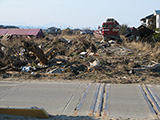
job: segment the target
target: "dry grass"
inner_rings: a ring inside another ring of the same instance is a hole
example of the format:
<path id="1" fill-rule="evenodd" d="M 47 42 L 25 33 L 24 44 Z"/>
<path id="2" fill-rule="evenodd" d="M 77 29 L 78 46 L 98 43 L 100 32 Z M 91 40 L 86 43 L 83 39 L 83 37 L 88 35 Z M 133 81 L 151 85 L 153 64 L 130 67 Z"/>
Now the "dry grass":
<path id="1" fill-rule="evenodd" d="M 139 42 L 134 42 L 136 41 L 128 42 L 125 41 L 124 43 L 125 45 L 126 46 L 130 49 L 134 50 L 135 52 L 136 53 L 141 56 L 143 57 L 148 56 L 149 59 L 152 60 L 157 61 L 155 62 L 160 62 L 160 56 L 159 58 L 160 54 L 160 42 L 158 43 L 150 44 L 152 43 L 143 42 L 145 43 Z"/>

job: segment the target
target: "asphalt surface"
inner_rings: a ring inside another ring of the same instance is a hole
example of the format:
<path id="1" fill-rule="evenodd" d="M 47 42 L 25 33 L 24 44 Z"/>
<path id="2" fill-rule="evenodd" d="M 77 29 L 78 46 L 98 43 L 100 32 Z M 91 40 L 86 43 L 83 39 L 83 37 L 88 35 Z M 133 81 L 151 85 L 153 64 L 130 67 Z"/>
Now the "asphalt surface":
<path id="1" fill-rule="evenodd" d="M 0 81 L 0 108 L 30 108 L 32 107 L 43 108 L 51 115 L 55 115 L 80 116 L 93 116 L 105 118 L 121 118 L 126 119 L 130 118 L 137 119 L 157 119 L 157 114 L 152 106 L 145 93 L 140 85 L 113 85 L 97 83 L 77 82 L 22 82 Z M 158 85 L 152 86 L 147 84 L 147 88 L 152 91 L 151 92 L 157 104 L 160 105 L 160 86 Z"/>

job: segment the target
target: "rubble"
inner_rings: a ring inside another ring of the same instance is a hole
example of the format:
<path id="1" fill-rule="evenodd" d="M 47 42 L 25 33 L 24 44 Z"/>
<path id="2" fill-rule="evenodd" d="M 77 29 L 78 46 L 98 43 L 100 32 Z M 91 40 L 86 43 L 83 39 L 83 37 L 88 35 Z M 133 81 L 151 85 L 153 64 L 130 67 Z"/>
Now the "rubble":
<path id="1" fill-rule="evenodd" d="M 22 69 L 23 72 L 29 72 L 31 68 L 29 65 L 29 67 L 23 66 Z"/>
<path id="2" fill-rule="evenodd" d="M 91 62 L 90 63 L 90 67 L 89 65 L 88 70 L 92 69 L 95 68 L 93 69 L 98 69 L 100 66 L 100 62 L 97 58 L 95 61 Z"/>
<path id="3" fill-rule="evenodd" d="M 44 39 L 35 40 L 37 39 L 19 38 L 1 39 L 0 50 L 0 73 L 2 77 L 5 74 L 10 74 L 11 77 L 18 76 L 29 78 L 35 78 L 39 79 L 44 78 L 52 79 L 52 77 L 58 76 L 58 78 L 65 79 L 88 79 L 103 82 L 120 83 L 124 83 L 124 79 L 126 79 L 125 82 L 134 83 L 141 82 L 136 79 L 140 76 L 145 77 L 141 74 L 145 74 L 150 68 L 154 72 L 154 67 L 159 68 L 156 66 L 160 64 L 156 61 L 160 52 L 159 51 L 158 47 L 156 52 L 153 51 L 152 54 L 155 53 L 157 57 L 154 59 L 158 64 L 150 66 L 143 66 L 143 64 L 149 64 L 151 58 L 146 55 L 145 51 L 133 49 L 133 46 L 125 44 L 125 42 L 121 45 L 112 40 L 108 42 L 102 41 L 102 39 L 98 39 L 93 36 L 88 35 L 84 35 L 80 36 L 80 35 L 71 36 L 67 37 L 68 36 L 53 36 L 53 38 Z M 145 68 L 144 73 L 139 72 Z M 128 74 L 130 73 L 136 73 L 134 74 Z M 154 73 L 155 74 L 160 74 L 159 73 Z"/>
<path id="4" fill-rule="evenodd" d="M 134 68 L 128 73 L 135 73 L 136 71 L 140 71 L 151 70 L 156 72 L 160 72 L 160 63 L 159 63 L 152 61 L 154 64 L 152 65 L 145 65 L 140 68 Z"/>
<path id="5" fill-rule="evenodd" d="M 126 37 L 131 41 L 135 40 L 135 41 L 150 42 L 156 42 L 154 41 L 156 40 L 152 39 L 152 35 L 156 32 L 148 28 L 143 25 L 142 25 L 137 28 L 133 27 L 129 33 L 124 37 Z"/>
<path id="6" fill-rule="evenodd" d="M 48 61 L 42 50 L 36 45 L 34 43 L 30 43 L 25 41 L 22 41 L 23 45 L 25 49 L 34 53 L 39 59 L 42 64 L 47 64 Z"/>
<path id="7" fill-rule="evenodd" d="M 63 73 L 64 70 L 58 67 L 59 68 L 56 68 L 48 72 L 48 74 L 57 73 Z"/>

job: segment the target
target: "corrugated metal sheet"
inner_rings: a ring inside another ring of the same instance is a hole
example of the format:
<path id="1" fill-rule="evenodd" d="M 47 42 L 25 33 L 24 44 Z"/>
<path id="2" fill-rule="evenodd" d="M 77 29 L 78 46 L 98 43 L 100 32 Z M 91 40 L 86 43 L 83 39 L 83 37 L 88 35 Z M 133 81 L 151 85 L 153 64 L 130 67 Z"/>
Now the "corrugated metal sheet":
<path id="1" fill-rule="evenodd" d="M 28 33 L 28 35 L 37 35 L 40 30 L 41 29 L 30 29 Z"/>
<path id="2" fill-rule="evenodd" d="M 7 33 L 8 34 L 12 35 L 16 35 L 17 34 L 19 29 L 9 29 Z"/>
<path id="3" fill-rule="evenodd" d="M 44 35 L 41 29 L 0 29 L 0 35 L 4 35 L 8 34 L 13 35 L 28 35 L 40 37 L 44 37 Z"/>
<path id="4" fill-rule="evenodd" d="M 7 34 L 8 30 L 9 29 L 0 29 L 0 35 L 4 35 Z"/>
<path id="5" fill-rule="evenodd" d="M 24 30 L 19 30 L 17 33 L 17 35 L 28 35 L 29 29 L 22 29 Z"/>

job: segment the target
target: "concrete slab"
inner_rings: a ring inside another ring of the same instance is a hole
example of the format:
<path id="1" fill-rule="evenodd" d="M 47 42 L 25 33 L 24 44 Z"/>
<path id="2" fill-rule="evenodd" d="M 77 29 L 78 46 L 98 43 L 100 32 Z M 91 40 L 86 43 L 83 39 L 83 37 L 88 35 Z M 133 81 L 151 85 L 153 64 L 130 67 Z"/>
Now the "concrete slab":
<path id="1" fill-rule="evenodd" d="M 86 95 L 83 102 L 81 107 L 79 111 L 78 110 L 78 115 L 83 116 L 88 116 L 90 112 L 90 110 L 94 96 L 96 89 L 98 86 L 98 84 L 91 84 L 87 94 Z"/>
<path id="2" fill-rule="evenodd" d="M 16 86 L 16 90 L 18 86 L 22 84 L 20 82 L 16 82 L 4 81 L 0 81 L 0 99 L 7 95 L 10 91 L 14 90 Z"/>
<path id="3" fill-rule="evenodd" d="M 50 114 L 62 114 L 65 108 L 65 107 L 68 103 L 68 102 L 75 93 L 75 92 L 79 86 L 86 86 L 88 84 L 76 83 L 68 83 L 50 82 L 28 82 L 30 83 L 25 83 L 19 87 L 20 86 L 15 86 L 14 85 L 15 89 L 11 91 L 6 95 L 2 98 L 0 100 L 0 107 L 9 107 L 28 108 L 33 107 L 35 106 L 39 108 L 43 108 Z M 84 92 L 84 88 L 86 87 L 81 87 L 81 88 Z"/>
<path id="4" fill-rule="evenodd" d="M 159 103 L 160 101 L 160 85 L 149 85 L 148 87 L 151 89 L 158 99 Z"/>
<path id="5" fill-rule="evenodd" d="M 147 88 L 148 86 L 148 90 L 149 90 L 151 94 L 154 99 L 155 103 L 156 101 L 157 107 L 156 105 L 157 111 L 157 112 L 160 116 L 160 85 L 148 85 Z"/>
<path id="6" fill-rule="evenodd" d="M 146 102 L 140 89 L 139 90 L 139 85 L 110 85 L 109 92 L 108 109 L 108 117 L 111 118 L 118 118 L 120 117 L 124 119 L 132 118 L 137 119 L 152 119 L 154 118 L 153 115 L 150 110 Z"/>
<path id="7" fill-rule="evenodd" d="M 72 116 L 75 112 L 75 108 L 80 105 L 79 109 L 77 113 L 78 116 L 88 116 L 91 111 L 92 106 L 93 108 L 93 113 L 95 113 L 98 102 L 100 98 L 102 98 L 102 105 L 100 111 L 101 115 L 104 117 L 103 111 L 106 110 L 106 116 L 109 118 L 119 118 L 126 119 L 130 118 L 139 119 L 154 119 L 154 116 L 149 108 L 148 103 L 143 95 L 139 85 L 104 85 L 108 89 L 104 89 L 105 93 L 101 95 L 100 94 L 101 93 L 102 84 L 98 83 L 76 82 L 28 82 L 12 82 L 0 81 L 0 107 L 7 108 L 29 108 L 33 107 L 44 108 L 49 114 L 54 115 L 63 115 Z M 160 86 L 149 86 L 150 89 L 151 87 L 158 97 L 160 97 Z M 103 97 L 97 97 L 95 97 L 99 95 Z"/>
<path id="8" fill-rule="evenodd" d="M 76 90 L 77 91 L 73 92 L 72 96 L 71 94 L 69 101 L 68 99 L 68 102 L 65 107 L 63 111 L 62 110 L 62 114 L 67 115 L 73 115 L 74 113 L 75 107 L 76 107 L 78 103 L 81 98 L 82 95 L 84 91 L 88 85 L 87 84 L 83 85 L 85 84 L 81 84 Z"/>

